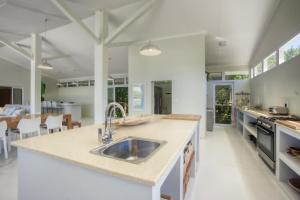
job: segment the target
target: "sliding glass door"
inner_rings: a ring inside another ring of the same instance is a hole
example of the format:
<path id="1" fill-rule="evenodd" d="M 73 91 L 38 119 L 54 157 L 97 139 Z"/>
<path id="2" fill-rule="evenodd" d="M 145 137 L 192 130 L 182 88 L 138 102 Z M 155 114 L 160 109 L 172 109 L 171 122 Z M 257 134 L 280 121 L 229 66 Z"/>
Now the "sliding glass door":
<path id="1" fill-rule="evenodd" d="M 19 105 L 23 104 L 23 89 L 21 88 L 12 88 L 12 104 L 21 104 Z"/>

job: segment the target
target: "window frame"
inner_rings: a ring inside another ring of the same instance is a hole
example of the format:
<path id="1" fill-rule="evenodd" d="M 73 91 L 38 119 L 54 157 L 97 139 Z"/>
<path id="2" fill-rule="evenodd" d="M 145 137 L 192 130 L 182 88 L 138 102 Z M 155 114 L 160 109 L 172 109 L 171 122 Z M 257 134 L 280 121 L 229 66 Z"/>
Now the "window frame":
<path id="1" fill-rule="evenodd" d="M 299 53 L 286 60 L 284 58 L 284 47 L 292 41 L 297 38 L 300 42 L 300 33 L 298 33 L 295 35 L 290 39 L 282 45 L 277 49 L 279 55 L 277 56 L 279 57 L 278 60 L 278 64 L 280 65 L 289 61 L 299 56 L 300 54 L 300 43 L 298 47 L 295 48 L 298 49 L 299 49 Z M 290 46 L 293 47 L 293 45 Z M 282 59 L 282 63 L 281 61 Z"/>
<path id="2" fill-rule="evenodd" d="M 273 52 L 266 57 L 264 58 L 262 62 L 263 62 L 263 73 L 268 71 L 278 66 L 277 64 L 278 62 L 277 58 L 278 58 L 277 54 L 277 50 Z M 266 65 L 267 60 L 272 56 L 274 55 L 276 60 L 275 59 L 275 64 L 272 66 L 271 67 Z"/>
<path id="3" fill-rule="evenodd" d="M 261 62 L 257 63 L 253 68 L 253 72 L 255 78 L 256 77 L 264 73 L 264 69 L 263 62 Z M 258 75 L 256 72 L 256 66 L 257 68 L 260 64 L 261 66 L 261 71 Z"/>
<path id="4" fill-rule="evenodd" d="M 300 33 L 297 33 L 286 42 L 279 47 L 274 51 L 263 59 L 256 65 L 250 68 L 250 74 L 251 79 L 252 79 L 273 69 L 280 66 L 281 65 L 294 59 L 300 56 Z M 284 46 L 285 46 L 293 40 L 299 37 L 299 43 L 298 47 L 295 48 L 298 49 L 299 49 L 299 53 L 286 60 L 280 61 L 282 60 L 282 56 L 285 56 L 283 55 L 282 55 L 284 51 L 282 50 Z M 276 65 L 269 69 L 266 69 L 265 62 L 266 59 L 270 57 L 270 56 L 275 53 L 276 59 Z M 255 68 L 260 64 L 262 64 L 262 72 L 258 74 L 255 73 Z"/>

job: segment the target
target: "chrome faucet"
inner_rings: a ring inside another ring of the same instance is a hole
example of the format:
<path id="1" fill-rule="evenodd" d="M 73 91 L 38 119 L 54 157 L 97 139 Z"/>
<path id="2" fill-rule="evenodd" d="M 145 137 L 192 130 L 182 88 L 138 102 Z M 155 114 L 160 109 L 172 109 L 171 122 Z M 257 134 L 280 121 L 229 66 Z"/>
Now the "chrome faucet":
<path id="1" fill-rule="evenodd" d="M 122 118 L 125 119 L 126 115 L 124 108 L 119 103 L 113 102 L 109 104 L 108 104 L 105 111 L 105 129 L 103 134 L 102 132 L 102 142 L 103 144 L 107 144 L 111 142 L 112 140 L 112 136 L 113 132 L 111 128 L 112 115 L 114 110 L 115 109 L 111 109 L 115 107 L 119 108 L 122 114 Z M 109 120 L 109 128 L 108 125 L 108 118 Z"/>

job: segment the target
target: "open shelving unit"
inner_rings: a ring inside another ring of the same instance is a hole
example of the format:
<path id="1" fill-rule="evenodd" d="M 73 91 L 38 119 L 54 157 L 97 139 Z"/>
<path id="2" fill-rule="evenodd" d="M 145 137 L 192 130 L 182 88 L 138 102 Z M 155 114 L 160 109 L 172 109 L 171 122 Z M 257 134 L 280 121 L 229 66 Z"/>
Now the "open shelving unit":
<path id="1" fill-rule="evenodd" d="M 191 195 L 192 190 L 194 189 L 195 179 L 197 172 L 198 165 L 199 159 L 199 128 L 200 124 L 198 124 L 197 128 L 195 128 L 193 135 L 190 140 L 186 142 L 186 144 L 176 162 L 174 166 L 170 171 L 170 172 L 163 182 L 160 189 L 161 200 L 188 200 Z"/>
<path id="2" fill-rule="evenodd" d="M 278 125 L 277 128 L 276 136 L 277 148 L 276 153 L 277 151 L 276 160 L 276 176 L 279 182 L 281 187 L 289 197 L 291 199 L 297 200 L 300 199 L 300 194 L 292 188 L 289 186 L 288 181 L 290 178 L 300 178 L 300 158 L 291 156 L 287 153 L 287 149 L 290 147 L 296 147 L 300 148 L 300 132 L 293 130 L 283 126 Z"/>
<path id="3" fill-rule="evenodd" d="M 257 138 L 257 132 L 256 127 L 252 126 L 248 124 L 244 124 L 244 128 L 252 135 L 256 138 Z"/>
<path id="4" fill-rule="evenodd" d="M 257 121 L 257 116 L 252 115 L 252 114 L 245 111 L 243 111 L 239 109 L 237 109 L 236 114 L 236 122 L 237 120 L 236 126 L 238 130 L 246 141 L 256 150 L 256 146 L 257 132 L 256 125 L 255 125 Z"/>

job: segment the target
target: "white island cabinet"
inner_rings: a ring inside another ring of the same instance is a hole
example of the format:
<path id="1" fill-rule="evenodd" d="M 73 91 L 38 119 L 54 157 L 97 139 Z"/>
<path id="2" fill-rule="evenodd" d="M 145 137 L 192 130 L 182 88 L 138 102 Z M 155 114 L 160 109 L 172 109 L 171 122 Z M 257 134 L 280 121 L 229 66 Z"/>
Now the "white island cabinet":
<path id="1" fill-rule="evenodd" d="M 82 106 L 80 104 L 70 103 L 62 103 L 57 106 L 61 107 L 63 110 L 63 114 L 71 114 L 73 122 L 74 121 L 81 121 L 82 117 Z"/>
<path id="2" fill-rule="evenodd" d="M 85 199 L 92 200 L 119 200 L 123 199 L 130 200 L 161 200 L 161 194 L 169 195 L 172 200 L 182 200 L 186 199 L 190 192 L 193 181 L 187 184 L 186 180 L 192 180 L 196 175 L 199 158 L 199 121 L 183 120 L 178 120 L 162 119 L 156 116 L 150 122 L 139 126 L 119 128 L 113 138 L 115 141 L 129 136 L 155 140 L 165 141 L 166 143 L 147 160 L 139 164 L 134 164 L 123 161 L 92 154 L 89 151 L 102 145 L 98 140 L 97 130 L 102 125 L 95 125 L 67 131 L 60 133 L 37 137 L 15 142 L 14 145 L 18 147 L 18 200 L 81 200 Z M 193 154 L 188 161 L 184 156 L 184 150 L 189 143 L 194 144 L 189 149 Z"/>

